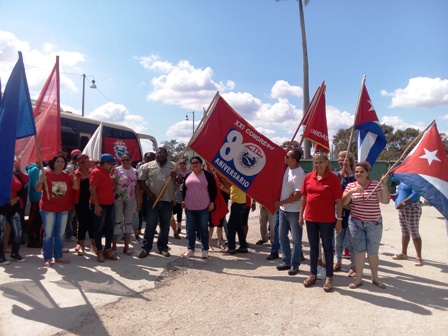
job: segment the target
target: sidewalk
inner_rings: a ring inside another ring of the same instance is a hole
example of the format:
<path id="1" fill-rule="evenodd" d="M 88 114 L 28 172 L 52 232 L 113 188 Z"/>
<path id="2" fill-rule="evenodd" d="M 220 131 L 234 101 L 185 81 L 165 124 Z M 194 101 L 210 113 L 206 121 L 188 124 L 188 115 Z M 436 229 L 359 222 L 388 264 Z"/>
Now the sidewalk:
<path id="1" fill-rule="evenodd" d="M 309 271 L 308 260 L 301 266 L 299 276 L 292 277 L 274 268 L 281 260 L 265 261 L 270 247 L 253 244 L 259 239 L 258 210 L 251 214 L 248 239 L 251 244 L 250 254 L 231 256 L 213 252 L 208 260 L 197 258 L 185 260 L 179 257 L 186 249 L 186 239 L 179 240 L 169 237 L 172 257 L 166 258 L 154 253 L 144 259 L 137 259 L 138 246 L 134 246 L 135 255 L 131 258 L 119 252 L 120 260 L 98 264 L 92 252 L 86 257 L 78 257 L 72 252 L 64 254 L 72 263 L 68 265 L 56 264 L 50 269 L 42 267 L 43 261 L 37 249 L 21 248 L 21 255 L 27 258 L 27 262 L 0 266 L 1 305 L 0 310 L 0 335 L 51 335 L 60 334 L 81 335 L 164 334 L 168 335 L 201 334 L 226 335 L 230 332 L 236 335 L 300 335 L 340 334 L 385 335 L 444 334 L 448 328 L 447 312 L 448 308 L 448 237 L 444 221 L 434 208 L 425 205 L 420 225 L 423 244 L 424 267 L 414 267 L 415 252 L 411 242 L 408 252 L 409 261 L 397 261 L 390 258 L 401 249 L 401 237 L 396 210 L 390 204 L 382 207 L 384 226 L 382 245 L 380 249 L 380 277 L 389 287 L 384 291 L 371 286 L 369 269 L 364 270 L 364 286 L 356 290 L 347 289 L 350 279 L 346 276 L 348 261 L 343 261 L 343 272 L 335 273 L 335 290 L 330 294 L 324 293 L 319 283 L 315 288 L 304 289 L 302 283 Z M 307 236 L 304 232 L 303 242 L 305 255 L 308 259 Z M 166 276 L 166 286 L 157 286 L 157 290 L 149 291 Z M 233 321 L 229 330 L 227 321 Z"/>

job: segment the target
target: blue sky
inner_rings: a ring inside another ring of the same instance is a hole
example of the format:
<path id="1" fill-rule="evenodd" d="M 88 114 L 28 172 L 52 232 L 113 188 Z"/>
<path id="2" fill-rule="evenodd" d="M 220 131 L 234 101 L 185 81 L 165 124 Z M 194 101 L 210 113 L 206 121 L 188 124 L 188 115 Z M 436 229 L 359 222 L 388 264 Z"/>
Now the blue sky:
<path id="1" fill-rule="evenodd" d="M 55 55 L 60 55 L 61 87 L 61 101 L 63 108 L 80 114 L 82 97 L 82 73 L 86 75 L 85 114 L 94 118 L 125 124 L 140 132 L 154 135 L 159 142 L 174 139 L 187 143 L 192 132 L 192 110 L 197 123 L 217 90 L 245 118 L 260 131 L 278 143 L 290 140 L 302 116 L 302 60 L 298 6 L 297 1 L 253 0 L 164 0 L 105 1 L 1 0 L 0 5 L 0 76 L 4 86 L 17 59 L 17 50 L 23 51 L 31 95 L 37 97 L 55 62 Z M 331 138 L 339 128 L 346 128 L 352 125 L 362 77 L 367 74 L 366 85 L 380 121 L 401 129 L 411 126 L 423 129 L 435 118 L 441 131 L 448 133 L 448 46 L 446 42 L 448 1 L 398 0 L 358 1 L 311 0 L 305 9 L 310 69 L 310 93 L 311 97 L 324 79 L 327 85 L 326 95 L 328 127 Z M 93 74 L 98 90 L 89 89 Z M 188 112 L 190 121 L 183 120 Z"/>

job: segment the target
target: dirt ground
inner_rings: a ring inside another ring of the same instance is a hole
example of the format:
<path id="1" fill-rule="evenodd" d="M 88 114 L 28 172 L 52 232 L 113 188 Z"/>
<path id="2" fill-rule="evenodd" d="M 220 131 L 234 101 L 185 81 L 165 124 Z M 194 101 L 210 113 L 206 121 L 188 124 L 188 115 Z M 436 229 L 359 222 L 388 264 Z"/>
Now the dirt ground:
<path id="1" fill-rule="evenodd" d="M 156 334 L 173 335 L 322 335 L 326 334 L 371 335 L 443 335 L 448 329 L 448 243 L 445 222 L 434 208 L 425 205 L 421 222 L 424 267 L 414 267 L 415 252 L 411 243 L 406 261 L 392 260 L 393 254 L 400 251 L 401 237 L 396 211 L 391 204 L 382 207 L 384 222 L 382 245 L 380 249 L 380 276 L 388 287 L 384 291 L 371 284 L 370 269 L 364 269 L 364 285 L 356 290 L 349 289 L 348 260 L 343 260 L 343 271 L 335 273 L 333 293 L 324 293 L 321 280 L 313 288 L 304 288 L 303 281 L 309 273 L 307 236 L 304 232 L 303 243 L 306 260 L 300 267 L 300 273 L 294 277 L 275 269 L 281 260 L 266 261 L 271 246 L 254 244 L 259 239 L 258 210 L 251 214 L 248 239 L 251 244 L 250 253 L 231 256 L 216 252 L 206 261 L 198 257 L 186 260 L 179 257 L 186 247 L 186 239 L 178 240 L 170 239 L 172 257 L 166 258 L 152 253 L 145 260 L 122 255 L 120 260 L 99 266 L 92 258 L 71 257 L 72 263 L 49 270 L 41 268 L 42 256 L 27 255 L 29 263 L 4 266 L 5 273 L 0 273 L 2 295 L 0 335 L 138 335 Z"/>

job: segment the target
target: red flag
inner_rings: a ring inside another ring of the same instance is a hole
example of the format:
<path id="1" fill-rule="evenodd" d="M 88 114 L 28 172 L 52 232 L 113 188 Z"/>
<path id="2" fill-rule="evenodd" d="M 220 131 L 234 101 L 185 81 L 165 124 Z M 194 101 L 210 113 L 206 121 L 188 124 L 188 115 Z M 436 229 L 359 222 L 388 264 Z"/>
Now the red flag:
<path id="1" fill-rule="evenodd" d="M 306 113 L 305 117 L 307 118 L 305 123 L 307 126 L 303 136 L 316 144 L 316 151 L 318 149 L 328 153 L 330 150 L 329 146 L 328 133 L 326 114 L 325 91 L 325 86 L 324 81 L 321 86 L 317 90 L 313 98 L 309 108 Z M 317 102 L 314 105 L 313 102 Z"/>
<path id="2" fill-rule="evenodd" d="M 194 141 L 190 144 L 190 148 L 201 156 L 232 183 L 245 192 L 251 197 L 274 213 L 276 210 L 273 204 L 279 199 L 285 166 L 284 158 L 286 151 L 258 132 L 231 107 L 222 97 L 218 96 L 216 103 L 209 114 L 208 118 L 196 135 Z"/>
<path id="3" fill-rule="evenodd" d="M 37 134 L 43 161 L 50 160 L 61 151 L 60 110 L 59 73 L 59 56 L 57 56 L 55 65 L 49 77 L 46 82 L 36 103 L 33 113 L 35 119 Z M 16 143 L 15 155 L 21 158 L 21 164 L 25 165 L 34 162 L 38 161 L 36 146 L 34 137 L 18 140 Z"/>

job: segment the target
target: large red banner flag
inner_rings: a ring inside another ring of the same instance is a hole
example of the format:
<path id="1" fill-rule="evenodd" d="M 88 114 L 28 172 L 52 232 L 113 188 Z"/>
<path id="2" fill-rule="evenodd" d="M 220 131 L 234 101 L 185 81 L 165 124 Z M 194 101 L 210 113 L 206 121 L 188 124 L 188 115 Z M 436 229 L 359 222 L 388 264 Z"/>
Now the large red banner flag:
<path id="1" fill-rule="evenodd" d="M 311 141 L 315 143 L 315 151 L 321 150 L 327 153 L 330 151 L 329 145 L 328 132 L 326 113 L 325 86 L 324 81 L 317 90 L 310 106 L 305 115 L 306 119 L 304 122 L 306 128 L 303 136 Z"/>
<path id="2" fill-rule="evenodd" d="M 196 152 L 232 183 L 242 190 L 273 213 L 277 210 L 273 203 L 279 199 L 282 185 L 282 180 L 285 168 L 285 157 L 286 151 L 261 134 L 234 110 L 222 97 L 218 96 L 215 104 L 209 113 L 207 119 L 198 131 L 189 147 Z"/>
<path id="3" fill-rule="evenodd" d="M 57 56 L 55 65 L 40 94 L 33 111 L 36 127 L 38 139 L 43 162 L 50 160 L 61 151 L 60 110 L 60 95 L 59 88 L 60 84 L 59 75 L 59 56 Z M 15 155 L 21 159 L 21 164 L 24 165 L 38 161 L 36 145 L 34 137 L 29 138 L 16 141 Z"/>

